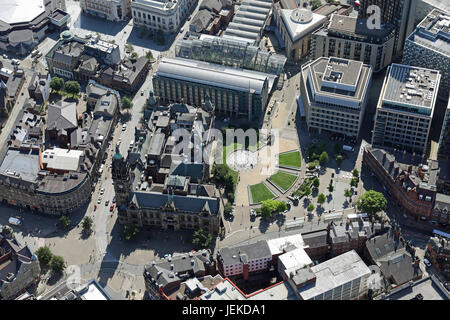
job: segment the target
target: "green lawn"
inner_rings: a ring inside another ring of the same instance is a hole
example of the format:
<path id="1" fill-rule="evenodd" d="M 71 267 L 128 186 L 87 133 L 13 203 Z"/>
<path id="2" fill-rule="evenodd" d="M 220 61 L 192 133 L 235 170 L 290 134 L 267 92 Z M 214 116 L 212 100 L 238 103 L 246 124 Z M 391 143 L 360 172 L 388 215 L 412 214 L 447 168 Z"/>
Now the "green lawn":
<path id="1" fill-rule="evenodd" d="M 282 154 L 279 155 L 279 165 L 282 165 L 291 167 L 300 168 L 301 166 L 301 158 L 300 151 L 293 151 L 295 152 L 291 152 Z"/>
<path id="2" fill-rule="evenodd" d="M 254 203 L 258 203 L 268 199 L 272 199 L 276 196 L 262 183 L 261 183 L 254 185 L 250 186 L 250 190 L 252 197 L 253 204 Z"/>
<path id="3" fill-rule="evenodd" d="M 270 177 L 270 181 L 271 181 L 283 190 L 288 190 L 296 180 L 297 176 L 284 172 L 279 171 Z"/>

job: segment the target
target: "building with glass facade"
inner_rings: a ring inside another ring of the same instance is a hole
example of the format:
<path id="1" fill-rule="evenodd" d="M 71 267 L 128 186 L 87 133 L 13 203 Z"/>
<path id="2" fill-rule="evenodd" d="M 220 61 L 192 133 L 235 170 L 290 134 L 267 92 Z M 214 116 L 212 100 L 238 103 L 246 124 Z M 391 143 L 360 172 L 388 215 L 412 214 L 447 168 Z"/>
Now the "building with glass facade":
<path id="1" fill-rule="evenodd" d="M 404 64 L 438 70 L 440 70 L 442 75 L 441 84 L 439 90 L 439 98 L 445 100 L 449 97 L 450 87 L 450 14 L 439 10 L 435 9 L 425 18 L 409 36 L 406 40 L 402 63 Z"/>
<path id="2" fill-rule="evenodd" d="M 445 115 L 442 127 L 439 144 L 438 153 L 438 158 L 445 160 L 450 160 L 450 98 L 449 101 Z"/>
<path id="3" fill-rule="evenodd" d="M 207 35 L 202 35 L 197 39 L 181 39 L 176 43 L 175 52 L 176 57 L 191 59 L 220 64 L 237 68 L 241 68 L 279 75 L 283 71 L 284 65 L 287 60 L 285 56 L 264 51 L 255 46 L 243 41 Z"/>

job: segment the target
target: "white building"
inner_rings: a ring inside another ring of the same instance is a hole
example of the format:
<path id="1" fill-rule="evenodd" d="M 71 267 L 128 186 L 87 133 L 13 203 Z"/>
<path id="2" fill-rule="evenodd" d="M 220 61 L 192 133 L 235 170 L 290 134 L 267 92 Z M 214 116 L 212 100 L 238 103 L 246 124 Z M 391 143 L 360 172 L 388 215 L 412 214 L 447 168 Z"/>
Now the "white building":
<path id="1" fill-rule="evenodd" d="M 367 284 L 367 280 L 371 274 L 370 270 L 355 251 L 352 250 L 329 260 L 307 269 L 300 269 L 300 271 L 309 272 L 306 285 L 298 284 L 296 291 L 300 299 L 305 300 L 350 300 L 357 299 L 367 294 L 368 289 Z"/>
<path id="2" fill-rule="evenodd" d="M 46 167 L 48 169 L 67 171 L 77 171 L 81 162 L 81 159 L 84 153 L 83 151 L 77 150 L 71 150 L 65 149 L 56 148 L 50 149 L 45 150 L 42 154 L 42 162 Z"/>
<path id="3" fill-rule="evenodd" d="M 161 30 L 165 33 L 169 33 L 176 32 L 185 18 L 191 11 L 197 2 L 194 0 L 134 0 L 131 4 L 131 8 L 134 25 L 155 30 Z"/>
<path id="4" fill-rule="evenodd" d="M 131 4 L 131 0 L 80 0 L 80 6 L 83 12 L 109 20 L 114 21 L 119 21 L 127 19 L 130 15 Z"/>
<path id="5" fill-rule="evenodd" d="M 344 135 L 347 137 L 358 138 L 363 120 L 367 102 L 367 95 L 372 73 L 372 67 L 359 61 L 350 60 L 333 57 L 328 58 L 322 57 L 302 67 L 301 74 L 301 99 L 299 101 L 304 107 L 308 129 L 312 132 L 316 132 L 320 133 L 325 132 Z"/>
<path id="6" fill-rule="evenodd" d="M 278 261 L 278 273 L 282 276 L 284 280 L 288 280 L 290 276 L 291 272 L 295 272 L 296 270 L 304 268 L 309 266 L 310 267 L 314 264 L 303 248 L 298 248 L 291 251 L 289 251 L 279 256 Z"/>

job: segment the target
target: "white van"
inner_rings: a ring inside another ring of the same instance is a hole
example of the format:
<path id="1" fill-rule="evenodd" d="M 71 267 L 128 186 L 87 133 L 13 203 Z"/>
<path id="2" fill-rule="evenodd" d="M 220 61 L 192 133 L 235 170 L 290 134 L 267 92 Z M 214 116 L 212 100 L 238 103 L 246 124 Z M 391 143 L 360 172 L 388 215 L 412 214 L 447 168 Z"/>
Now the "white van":
<path id="1" fill-rule="evenodd" d="M 19 219 L 12 217 L 10 217 L 8 221 L 9 223 L 10 224 L 16 226 L 20 226 L 22 223 L 23 222 Z"/>

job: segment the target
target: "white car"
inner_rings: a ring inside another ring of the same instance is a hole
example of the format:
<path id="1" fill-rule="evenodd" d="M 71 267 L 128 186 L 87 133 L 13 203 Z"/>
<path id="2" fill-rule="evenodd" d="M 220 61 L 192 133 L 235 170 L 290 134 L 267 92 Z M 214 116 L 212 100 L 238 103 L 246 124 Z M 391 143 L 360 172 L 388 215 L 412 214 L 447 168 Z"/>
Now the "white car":
<path id="1" fill-rule="evenodd" d="M 426 258 L 424 258 L 424 263 L 427 267 L 431 267 L 432 265 L 428 259 Z"/>
<path id="2" fill-rule="evenodd" d="M 122 129 L 122 131 L 125 131 L 127 127 L 127 125 L 125 124 L 123 124 Z"/>
<path id="3" fill-rule="evenodd" d="M 101 188 L 100 193 L 102 196 L 104 194 L 105 190 L 105 188 Z"/>
<path id="4" fill-rule="evenodd" d="M 102 198 L 100 197 L 97 202 L 97 204 L 101 204 L 102 200 Z"/>

